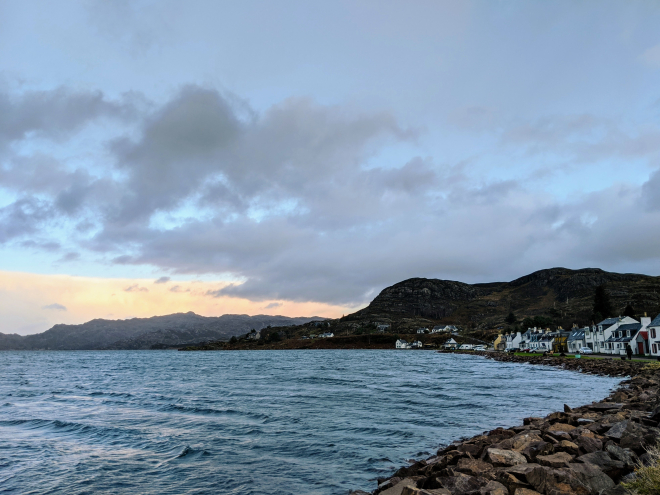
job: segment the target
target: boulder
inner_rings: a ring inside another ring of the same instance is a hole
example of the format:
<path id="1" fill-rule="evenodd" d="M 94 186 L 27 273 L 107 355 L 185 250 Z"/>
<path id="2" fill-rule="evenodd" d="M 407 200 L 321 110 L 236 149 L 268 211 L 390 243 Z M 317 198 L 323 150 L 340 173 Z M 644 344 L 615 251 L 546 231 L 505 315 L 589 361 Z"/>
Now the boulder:
<path id="1" fill-rule="evenodd" d="M 573 456 L 566 452 L 559 452 L 552 455 L 542 456 L 544 455 L 537 456 L 536 461 L 538 464 L 555 468 L 559 468 L 567 465 L 573 460 Z"/>
<path id="2" fill-rule="evenodd" d="M 569 465 L 568 470 L 585 486 L 590 490 L 590 493 L 597 494 L 604 490 L 614 487 L 614 481 L 597 467 L 591 464 L 579 464 L 575 463 Z"/>
<path id="3" fill-rule="evenodd" d="M 510 450 L 506 450 L 491 448 L 487 448 L 487 459 L 495 466 L 511 466 L 528 463 L 523 455 L 518 452 Z"/>
<path id="4" fill-rule="evenodd" d="M 457 473 L 456 476 L 445 478 L 440 480 L 444 488 L 448 489 L 452 495 L 466 495 L 473 492 L 477 492 L 489 482 L 485 479 L 467 475 L 461 473 Z"/>
<path id="5" fill-rule="evenodd" d="M 627 419 L 626 421 L 621 421 L 614 424 L 609 430 L 605 432 L 605 436 L 612 439 L 619 440 L 621 439 L 621 437 L 630 423 Z"/>
<path id="6" fill-rule="evenodd" d="M 402 495 L 403 490 L 405 487 L 409 487 L 416 488 L 417 486 L 417 478 L 406 478 L 403 479 L 393 486 L 379 493 L 379 495 Z"/>
<path id="7" fill-rule="evenodd" d="M 609 456 L 607 452 L 599 451 L 580 456 L 576 460 L 583 463 L 588 463 L 597 467 L 614 480 L 619 480 L 624 475 L 631 471 L 625 467 L 624 463 L 618 460 L 614 460 Z"/>
<path id="8" fill-rule="evenodd" d="M 567 452 L 570 454 L 574 455 L 578 455 L 579 451 L 579 449 L 578 445 L 571 441 L 566 440 L 562 440 L 556 448 L 556 450 Z"/>
<path id="9" fill-rule="evenodd" d="M 514 493 L 514 495 L 542 495 L 537 492 L 537 491 L 525 488 L 517 488 Z"/>
<path id="10" fill-rule="evenodd" d="M 611 456 L 620 461 L 623 462 L 626 467 L 627 468 L 631 469 L 635 468 L 639 460 L 636 454 L 629 449 L 625 449 L 619 446 L 612 442 L 608 442 L 605 449 Z"/>
<path id="11" fill-rule="evenodd" d="M 541 442 L 542 438 L 538 434 L 529 432 L 525 432 L 520 434 L 515 437 L 511 438 L 511 448 L 514 450 L 521 451 L 528 447 L 531 444 L 537 442 Z"/>
<path id="12" fill-rule="evenodd" d="M 603 446 L 601 441 L 595 438 L 590 438 L 583 435 L 576 437 L 573 441 L 580 449 L 586 453 L 594 452 L 601 450 Z"/>
<path id="13" fill-rule="evenodd" d="M 527 479 L 529 483 L 537 492 L 549 495 L 567 495 L 571 494 L 583 495 L 587 495 L 591 493 L 589 488 L 584 485 L 570 472 L 565 469 L 561 470 L 543 466 L 539 466 L 527 473 Z"/>
<path id="14" fill-rule="evenodd" d="M 427 490 L 423 489 L 406 486 L 402 489 L 401 495 L 451 495 L 450 491 L 444 488 L 432 489 Z"/>
<path id="15" fill-rule="evenodd" d="M 496 481 L 489 481 L 485 486 L 480 489 L 480 495 L 509 495 L 509 492 L 506 486 Z"/>
<path id="16" fill-rule="evenodd" d="M 456 471 L 461 472 L 475 476 L 483 476 L 490 472 L 494 469 L 492 465 L 488 463 L 481 460 L 475 459 L 470 459 L 464 458 L 459 460 Z"/>
<path id="17" fill-rule="evenodd" d="M 546 430 L 550 433 L 557 432 L 564 432 L 568 433 L 576 427 L 567 423 L 554 423 Z"/>
<path id="18" fill-rule="evenodd" d="M 549 455 L 553 453 L 555 449 L 555 447 L 552 443 L 543 441 L 538 441 L 530 444 L 523 450 L 521 452 L 529 462 L 534 460 L 539 455 Z"/>

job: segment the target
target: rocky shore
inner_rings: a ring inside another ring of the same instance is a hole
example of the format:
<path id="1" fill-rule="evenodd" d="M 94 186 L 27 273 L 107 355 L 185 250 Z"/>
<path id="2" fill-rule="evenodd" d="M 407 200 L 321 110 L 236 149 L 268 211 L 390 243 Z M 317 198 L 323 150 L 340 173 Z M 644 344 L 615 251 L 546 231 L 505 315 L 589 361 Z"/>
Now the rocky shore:
<path id="1" fill-rule="evenodd" d="M 599 402 L 572 409 L 567 406 L 542 418 L 534 417 L 525 418 L 522 425 L 506 429 L 499 428 L 439 449 L 435 455 L 400 469 L 389 479 L 379 479 L 378 487 L 372 494 L 391 495 L 623 495 L 627 492 L 620 483 L 626 480 L 638 464 L 652 462 L 646 447 L 655 445 L 660 439 L 660 368 L 657 364 L 615 359 L 569 359 L 535 356 L 520 356 L 486 352 L 477 354 L 501 361 L 540 364 L 600 375 L 628 377 L 610 396 Z M 358 490 L 354 495 L 367 494 Z"/>

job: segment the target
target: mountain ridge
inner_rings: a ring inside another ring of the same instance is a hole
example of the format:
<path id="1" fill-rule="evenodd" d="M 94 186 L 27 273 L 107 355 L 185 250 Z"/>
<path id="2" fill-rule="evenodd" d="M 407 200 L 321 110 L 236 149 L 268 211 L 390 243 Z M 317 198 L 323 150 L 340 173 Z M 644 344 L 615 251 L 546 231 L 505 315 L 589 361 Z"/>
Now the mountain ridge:
<path id="1" fill-rule="evenodd" d="M 209 340 L 221 340 L 245 333 L 254 328 L 259 330 L 269 326 L 274 327 L 297 325 L 311 321 L 326 319 L 321 317 L 292 317 L 264 315 L 227 314 L 216 317 L 207 317 L 189 312 L 143 318 L 112 320 L 97 318 L 78 325 L 57 324 L 44 332 L 24 336 L 0 333 L 0 350 L 93 350 L 116 349 L 147 349 L 156 347 L 184 345 Z"/>

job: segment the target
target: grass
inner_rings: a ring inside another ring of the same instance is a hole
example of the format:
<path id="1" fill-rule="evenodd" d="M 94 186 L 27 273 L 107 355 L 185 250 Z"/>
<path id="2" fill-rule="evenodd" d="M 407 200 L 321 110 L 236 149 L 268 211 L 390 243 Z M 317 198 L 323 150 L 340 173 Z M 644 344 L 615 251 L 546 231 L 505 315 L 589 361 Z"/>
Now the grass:
<path id="1" fill-rule="evenodd" d="M 660 495 L 660 443 L 653 447 L 648 448 L 647 451 L 651 456 L 652 462 L 649 466 L 638 465 L 634 473 L 634 477 L 630 482 L 622 483 L 623 487 L 633 494 L 638 495 Z"/>

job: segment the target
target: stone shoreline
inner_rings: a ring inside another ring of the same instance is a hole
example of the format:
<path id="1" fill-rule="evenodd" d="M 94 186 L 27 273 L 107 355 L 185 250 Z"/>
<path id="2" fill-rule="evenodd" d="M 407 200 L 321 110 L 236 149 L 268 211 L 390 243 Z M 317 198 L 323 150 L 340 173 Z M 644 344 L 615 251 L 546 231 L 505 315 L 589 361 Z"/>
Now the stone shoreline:
<path id="1" fill-rule="evenodd" d="M 401 468 L 390 479 L 379 479 L 378 487 L 371 495 L 623 495 L 627 493 L 620 484 L 634 469 L 639 462 L 650 461 L 645 448 L 660 441 L 660 369 L 654 369 L 647 363 L 616 359 L 569 359 L 535 356 L 520 356 L 489 352 L 469 352 L 500 361 L 548 365 L 603 376 L 630 377 L 602 401 L 572 409 L 564 405 L 564 411 L 554 412 L 543 418 L 525 418 L 522 425 L 506 429 L 499 428 L 439 449 L 436 455 Z M 353 495 L 368 495 L 362 491 L 353 491 Z"/>

